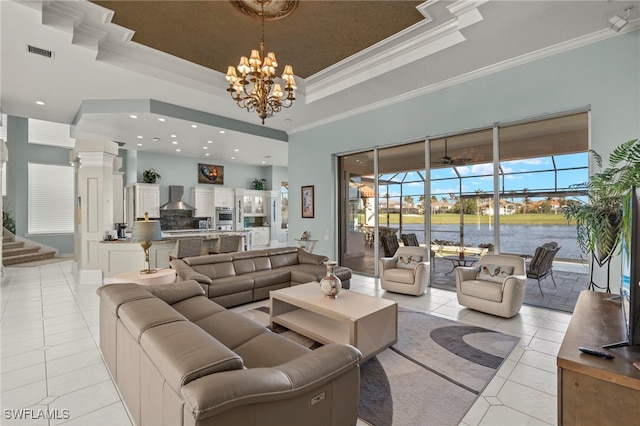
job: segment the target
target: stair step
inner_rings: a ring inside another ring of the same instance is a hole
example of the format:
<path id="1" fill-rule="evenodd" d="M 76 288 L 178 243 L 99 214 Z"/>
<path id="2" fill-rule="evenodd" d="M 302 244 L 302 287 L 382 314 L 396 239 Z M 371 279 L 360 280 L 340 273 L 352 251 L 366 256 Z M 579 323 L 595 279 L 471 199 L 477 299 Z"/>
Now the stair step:
<path id="1" fill-rule="evenodd" d="M 11 257 L 25 254 L 36 253 L 42 249 L 38 246 L 26 246 L 14 248 L 10 248 L 6 249 L 3 245 L 2 255 L 3 253 L 3 258 L 7 257 Z"/>
<path id="2" fill-rule="evenodd" d="M 54 258 L 56 253 L 55 251 L 40 251 L 36 253 L 25 254 L 16 256 L 12 256 L 8 258 L 3 257 L 2 262 L 4 266 L 13 265 L 29 262 Z"/>
<path id="3" fill-rule="evenodd" d="M 7 240 L 3 239 L 2 247 L 3 251 L 4 254 L 5 250 L 19 248 L 24 246 L 24 242 L 22 241 L 11 241 L 7 242 Z"/>

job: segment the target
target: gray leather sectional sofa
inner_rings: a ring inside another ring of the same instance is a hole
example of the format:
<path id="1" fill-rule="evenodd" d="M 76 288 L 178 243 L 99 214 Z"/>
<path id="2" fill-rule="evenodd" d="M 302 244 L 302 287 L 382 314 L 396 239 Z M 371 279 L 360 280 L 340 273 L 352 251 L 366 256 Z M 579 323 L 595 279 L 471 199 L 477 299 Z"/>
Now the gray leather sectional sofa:
<path id="1" fill-rule="evenodd" d="M 284 337 L 237 313 L 229 311 L 209 299 L 200 284 L 194 281 L 186 281 L 146 288 L 136 284 L 111 284 L 100 287 L 100 345 L 105 361 L 129 411 L 137 425 L 356 425 L 359 400 L 359 368 L 360 352 L 350 345 L 329 344 L 312 351 Z"/>
<path id="2" fill-rule="evenodd" d="M 177 271 L 178 280 L 194 280 L 200 283 L 210 299 L 225 307 L 230 307 L 268 298 L 269 291 L 304 283 L 321 280 L 326 274 L 326 267 L 323 263 L 329 259 L 325 256 L 312 254 L 300 248 L 294 247 L 283 247 L 258 250 L 207 255 L 174 259 L 170 263 L 171 267 Z M 352 271 L 345 267 L 336 267 L 335 274 L 342 282 L 342 288 L 349 289 Z"/>

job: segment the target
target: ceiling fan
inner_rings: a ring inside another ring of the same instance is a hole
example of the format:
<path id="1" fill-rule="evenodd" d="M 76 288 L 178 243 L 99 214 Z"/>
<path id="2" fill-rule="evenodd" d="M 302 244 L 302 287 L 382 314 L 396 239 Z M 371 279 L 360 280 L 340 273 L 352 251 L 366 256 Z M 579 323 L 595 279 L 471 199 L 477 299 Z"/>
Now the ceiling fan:
<path id="1" fill-rule="evenodd" d="M 447 138 L 444 142 L 445 146 L 445 151 L 444 156 L 440 157 L 440 160 L 432 163 L 438 165 L 447 165 L 451 166 L 460 165 L 464 165 L 468 162 L 472 160 L 471 158 L 463 157 L 451 157 L 448 155 L 447 144 Z"/>

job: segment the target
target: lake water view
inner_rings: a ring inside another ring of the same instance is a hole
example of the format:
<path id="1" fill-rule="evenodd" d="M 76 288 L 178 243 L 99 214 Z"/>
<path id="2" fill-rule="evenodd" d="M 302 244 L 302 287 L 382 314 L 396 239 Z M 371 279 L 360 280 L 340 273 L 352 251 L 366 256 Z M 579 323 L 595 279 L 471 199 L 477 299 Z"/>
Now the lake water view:
<path id="1" fill-rule="evenodd" d="M 555 241 L 562 247 L 558 253 L 557 258 L 579 260 L 584 256 L 577 245 L 575 225 L 504 225 L 500 226 L 500 252 L 506 253 L 533 255 L 535 248 L 546 242 Z M 466 246 L 476 247 L 480 244 L 494 243 L 493 228 L 486 225 L 478 226 L 474 224 L 469 224 L 464 226 L 464 242 Z M 442 240 L 459 241 L 459 225 L 455 224 L 444 225 L 440 224 L 432 227 L 432 240 Z M 420 224 L 403 224 L 402 233 L 415 233 L 420 243 L 424 243 L 424 226 Z M 391 227 L 397 229 L 397 225 Z"/>

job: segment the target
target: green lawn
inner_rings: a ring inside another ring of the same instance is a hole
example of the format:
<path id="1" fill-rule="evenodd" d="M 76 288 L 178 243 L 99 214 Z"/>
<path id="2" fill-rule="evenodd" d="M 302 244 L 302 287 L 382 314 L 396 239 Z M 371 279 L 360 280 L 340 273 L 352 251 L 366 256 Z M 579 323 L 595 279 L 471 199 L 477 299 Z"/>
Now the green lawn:
<path id="1" fill-rule="evenodd" d="M 562 214 L 516 214 L 512 215 L 500 216 L 500 223 L 505 224 L 540 225 L 568 225 L 570 224 Z M 432 224 L 458 224 L 460 219 L 459 214 L 453 214 L 446 213 L 431 215 Z M 488 224 L 493 220 L 493 216 L 464 215 L 464 220 L 465 224 L 475 224 L 479 222 L 482 224 Z M 403 214 L 403 224 L 420 224 L 424 223 L 424 216 L 413 214 Z M 399 225 L 399 214 L 393 213 L 389 215 L 389 225 Z M 380 214 L 379 219 L 382 226 L 386 225 L 387 221 L 387 214 Z M 363 216 L 358 220 L 363 224 Z"/>

